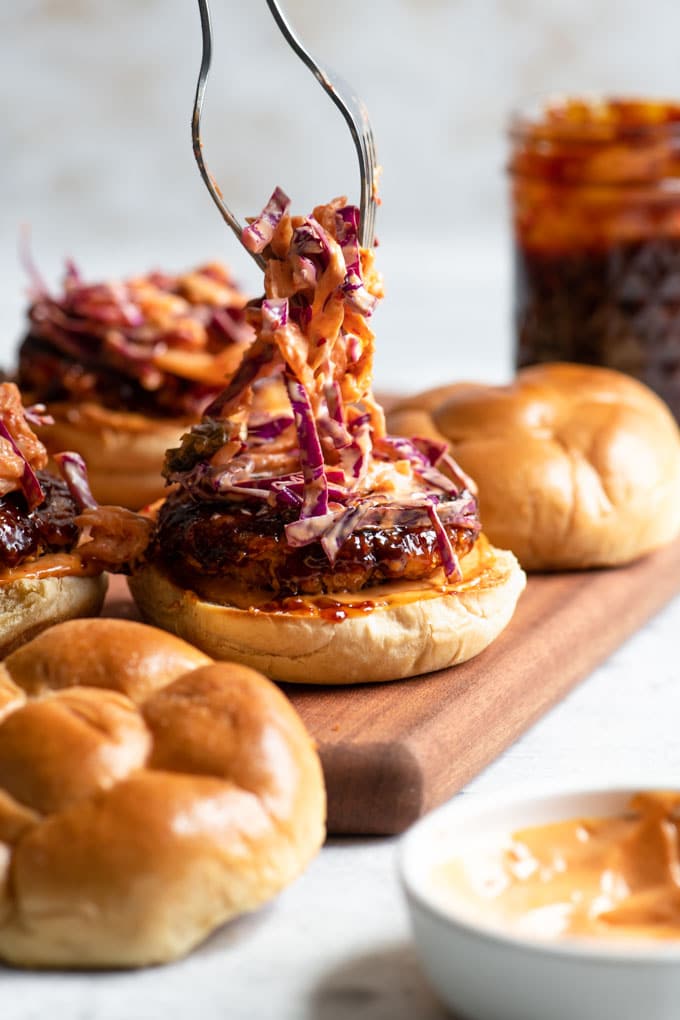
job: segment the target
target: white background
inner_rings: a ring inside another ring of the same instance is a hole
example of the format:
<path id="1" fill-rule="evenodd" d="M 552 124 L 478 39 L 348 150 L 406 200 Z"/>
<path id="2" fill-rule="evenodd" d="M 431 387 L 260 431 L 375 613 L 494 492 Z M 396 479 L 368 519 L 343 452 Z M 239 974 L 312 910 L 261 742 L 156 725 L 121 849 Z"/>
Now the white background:
<path id="1" fill-rule="evenodd" d="M 379 314 L 378 385 L 428 385 L 460 373 L 502 378 L 509 372 L 509 241 L 506 228 L 505 125 L 509 108 L 537 94 L 557 90 L 680 93 L 680 4 L 672 0 L 409 0 L 288 0 L 287 10 L 309 48 L 352 82 L 370 110 L 384 172 L 378 232 L 389 297 Z M 3 116 L 0 154 L 0 356 L 7 364 L 21 328 L 24 281 L 15 256 L 20 224 L 31 223 L 35 257 L 52 284 L 58 280 L 64 254 L 73 255 L 90 279 L 142 271 L 157 266 L 176 270 L 212 256 L 227 259 L 249 290 L 259 287 L 255 269 L 223 225 L 198 176 L 190 146 L 189 121 L 201 46 L 195 0 L 4 0 L 0 5 L 0 107 Z M 299 212 L 339 193 L 357 196 L 357 171 L 350 135 L 333 105 L 279 37 L 263 0 L 212 0 L 216 40 L 215 69 L 209 85 L 204 136 L 206 158 L 228 201 L 241 217 L 259 210 L 276 183 L 286 188 Z"/>

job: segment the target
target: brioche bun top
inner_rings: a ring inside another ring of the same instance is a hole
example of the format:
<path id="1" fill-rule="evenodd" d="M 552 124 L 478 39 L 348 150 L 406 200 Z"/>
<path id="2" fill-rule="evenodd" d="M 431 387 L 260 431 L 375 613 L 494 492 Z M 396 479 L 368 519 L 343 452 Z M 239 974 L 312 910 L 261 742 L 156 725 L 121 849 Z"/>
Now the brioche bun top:
<path id="1" fill-rule="evenodd" d="M 492 542 L 513 550 L 526 570 L 583 568 L 624 564 L 672 540 L 680 529 L 680 433 L 667 406 L 647 387 L 625 374 L 603 368 L 565 363 L 549 363 L 523 369 L 509 386 L 493 386 L 462 383 L 437 388 L 398 403 L 387 418 L 390 430 L 401 435 L 424 434 L 448 440 L 457 462 L 477 481 L 481 523 Z"/>
<path id="2" fill-rule="evenodd" d="M 287 699 L 261 675 L 235 664 L 217 664 L 172 636 L 136 622 L 100 619 L 84 625 L 79 621 L 58 625 L 7 658 L 0 669 L 0 958 L 10 963 L 32 966 L 120 967 L 162 962 L 181 956 L 226 919 L 259 906 L 297 876 L 324 839 L 325 798 L 319 761 L 307 732 Z"/>

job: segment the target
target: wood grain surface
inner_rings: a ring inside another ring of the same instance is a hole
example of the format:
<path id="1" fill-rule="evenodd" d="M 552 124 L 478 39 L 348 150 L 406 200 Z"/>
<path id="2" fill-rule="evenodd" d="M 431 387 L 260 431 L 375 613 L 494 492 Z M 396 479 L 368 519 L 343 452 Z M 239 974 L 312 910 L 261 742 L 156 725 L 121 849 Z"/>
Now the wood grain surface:
<path id="1" fill-rule="evenodd" d="M 322 688 L 313 686 L 282 685 L 319 745 L 328 793 L 328 830 L 335 834 L 396 834 L 461 788 L 680 591 L 680 540 L 672 545 L 628 567 L 618 569 L 531 576 L 510 626 L 485 652 L 465 664 L 425 676 L 389 683 Z M 105 614 L 136 616 L 121 578 L 113 578 Z"/>

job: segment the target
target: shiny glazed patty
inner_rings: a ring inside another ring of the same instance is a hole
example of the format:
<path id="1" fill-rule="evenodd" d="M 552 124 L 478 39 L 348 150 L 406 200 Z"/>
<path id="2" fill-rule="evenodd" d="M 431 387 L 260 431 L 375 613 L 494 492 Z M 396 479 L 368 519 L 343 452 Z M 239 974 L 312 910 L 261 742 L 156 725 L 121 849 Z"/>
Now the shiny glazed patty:
<path id="1" fill-rule="evenodd" d="M 319 541 L 300 548 L 288 546 L 283 526 L 297 517 L 296 512 L 235 502 L 199 503 L 180 490 L 168 496 L 160 511 L 152 556 L 174 577 L 186 586 L 191 574 L 218 576 L 246 586 L 270 590 L 281 595 L 314 594 L 359 590 L 367 586 L 393 580 L 423 579 L 442 565 L 435 531 L 431 526 L 357 529 L 341 546 L 335 563 L 331 565 Z M 471 550 L 475 536 L 471 530 L 445 526 L 458 557 Z"/>
<path id="2" fill-rule="evenodd" d="M 23 493 L 14 492 L 0 499 L 0 566 L 13 567 L 32 557 L 48 552 L 69 551 L 78 541 L 79 531 L 74 519 L 80 512 L 64 481 L 44 471 L 36 472 L 46 499 L 36 508 L 28 513 Z"/>

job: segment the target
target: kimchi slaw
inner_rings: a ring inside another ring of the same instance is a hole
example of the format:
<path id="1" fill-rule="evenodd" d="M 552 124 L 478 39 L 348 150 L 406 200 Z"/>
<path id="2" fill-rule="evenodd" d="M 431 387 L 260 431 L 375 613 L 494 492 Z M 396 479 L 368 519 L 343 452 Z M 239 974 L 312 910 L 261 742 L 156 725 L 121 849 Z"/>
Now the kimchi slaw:
<path id="1" fill-rule="evenodd" d="M 387 435 L 383 412 L 372 391 L 374 334 L 368 323 L 383 292 L 381 278 L 375 268 L 373 251 L 361 248 L 358 239 L 359 209 L 341 198 L 315 208 L 310 216 L 291 216 L 289 198 L 277 187 L 260 215 L 243 230 L 244 245 L 265 258 L 264 297 L 247 309 L 256 337 L 224 391 L 206 408 L 202 421 L 183 437 L 180 448 L 168 451 L 164 472 L 168 483 L 178 483 L 197 500 L 248 500 L 296 510 L 297 518 L 285 524 L 285 540 L 294 547 L 320 542 L 331 565 L 344 541 L 357 529 L 431 526 L 435 532 L 443 570 L 451 580 L 462 575 L 446 526 L 480 532 L 474 485 L 450 456 L 445 442 Z"/>

